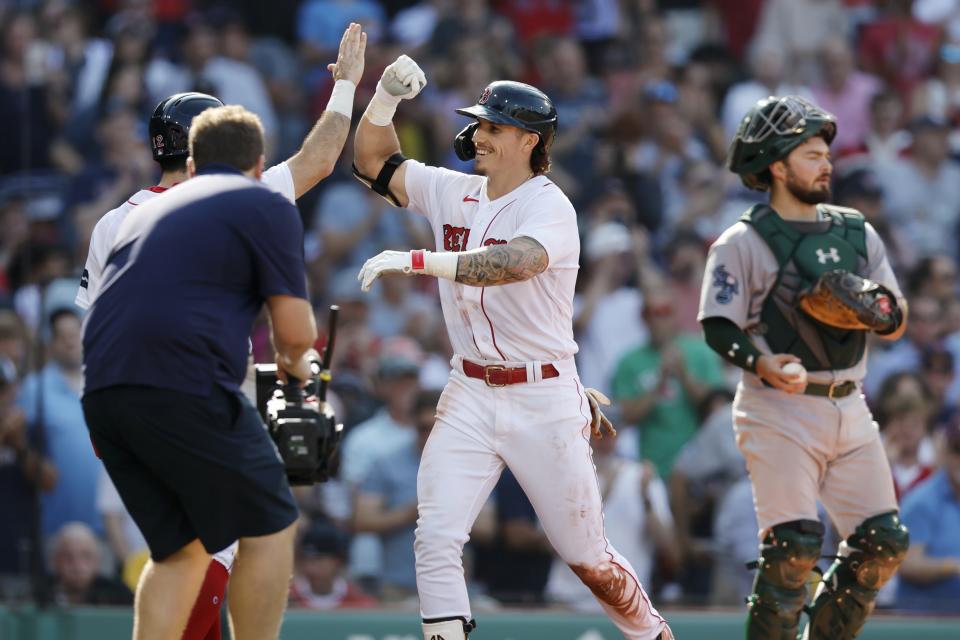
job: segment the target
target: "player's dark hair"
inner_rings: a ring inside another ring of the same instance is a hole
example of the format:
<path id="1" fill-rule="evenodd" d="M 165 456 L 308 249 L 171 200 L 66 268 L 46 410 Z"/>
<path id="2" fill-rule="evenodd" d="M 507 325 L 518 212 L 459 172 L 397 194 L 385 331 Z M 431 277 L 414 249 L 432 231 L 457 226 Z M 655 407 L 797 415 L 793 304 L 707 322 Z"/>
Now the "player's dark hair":
<path id="1" fill-rule="evenodd" d="M 264 153 L 264 139 L 263 128 L 258 116 L 237 105 L 230 105 L 206 110 L 194 118 L 189 131 L 189 146 L 190 154 L 198 170 L 210 164 L 225 164 L 243 171 L 252 169 Z"/>
<path id="2" fill-rule="evenodd" d="M 548 152 L 543 144 L 538 143 L 534 148 L 531 154 L 530 163 L 531 169 L 535 175 L 543 175 L 549 173 L 551 166 L 551 161 Z"/>
<path id="3" fill-rule="evenodd" d="M 167 157 L 156 159 L 161 168 L 162 172 L 166 173 L 171 172 L 181 172 L 186 170 L 186 156 L 182 156 Z"/>

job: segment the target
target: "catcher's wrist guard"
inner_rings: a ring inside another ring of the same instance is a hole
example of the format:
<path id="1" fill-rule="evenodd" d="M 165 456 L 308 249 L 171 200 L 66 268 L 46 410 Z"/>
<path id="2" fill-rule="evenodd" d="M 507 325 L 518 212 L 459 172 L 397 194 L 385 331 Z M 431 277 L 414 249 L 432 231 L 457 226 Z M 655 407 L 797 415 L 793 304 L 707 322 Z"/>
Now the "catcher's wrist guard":
<path id="1" fill-rule="evenodd" d="M 799 296 L 799 307 L 807 315 L 825 325 L 845 329 L 871 331 L 881 334 L 890 334 L 898 329 L 904 318 L 895 296 L 889 289 L 878 283 L 841 269 L 824 272 L 813 285 Z"/>
<path id="2" fill-rule="evenodd" d="M 710 347 L 728 362 L 751 373 L 755 373 L 757 362 L 762 354 L 751 341 L 748 335 L 729 319 L 715 315 L 701 321 L 704 333 L 705 340 Z"/>

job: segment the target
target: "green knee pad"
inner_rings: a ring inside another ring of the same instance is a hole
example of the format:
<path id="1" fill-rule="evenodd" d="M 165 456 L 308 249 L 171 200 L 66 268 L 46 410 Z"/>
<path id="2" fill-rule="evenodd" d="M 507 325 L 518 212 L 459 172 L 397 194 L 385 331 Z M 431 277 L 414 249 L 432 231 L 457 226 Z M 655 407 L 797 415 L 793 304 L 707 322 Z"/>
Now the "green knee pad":
<path id="1" fill-rule="evenodd" d="M 909 534 L 896 512 L 890 512 L 866 519 L 846 541 L 851 550 L 848 556 L 839 558 L 824 575 L 813 604 L 808 609 L 810 619 L 804 637 L 808 640 L 852 640 L 860 632 L 873 608 L 878 591 L 894 574 L 905 557 L 909 544 Z"/>
<path id="2" fill-rule="evenodd" d="M 796 640 L 800 615 L 807 597 L 806 579 L 818 560 L 823 540 L 824 528 L 820 521 L 798 520 L 774 526 L 764 539 L 752 595 L 747 600 L 749 610 L 746 628 L 746 640 Z"/>

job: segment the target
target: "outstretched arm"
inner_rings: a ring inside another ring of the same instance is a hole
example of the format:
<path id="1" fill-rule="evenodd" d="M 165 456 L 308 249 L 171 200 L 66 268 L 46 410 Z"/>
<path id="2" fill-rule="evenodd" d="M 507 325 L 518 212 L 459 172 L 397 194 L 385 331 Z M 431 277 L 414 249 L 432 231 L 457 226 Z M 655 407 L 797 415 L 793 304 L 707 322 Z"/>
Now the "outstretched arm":
<path id="1" fill-rule="evenodd" d="M 328 65 L 335 81 L 334 89 L 326 109 L 305 139 L 299 151 L 286 161 L 293 178 L 295 197 L 299 197 L 332 173 L 350 130 L 354 91 L 362 76 L 367 34 L 362 32 L 360 24 L 350 23 L 342 38 L 336 63 Z"/>
<path id="2" fill-rule="evenodd" d="M 405 251 L 385 251 L 366 261 L 358 276 L 364 291 L 369 290 L 375 280 L 384 274 L 429 275 L 454 281 L 467 285 L 481 287 L 502 285 L 525 281 L 545 271 L 549 263 L 547 252 L 539 242 L 527 236 L 520 236 L 505 244 L 496 244 L 464 252 L 433 252 L 421 250 Z"/>

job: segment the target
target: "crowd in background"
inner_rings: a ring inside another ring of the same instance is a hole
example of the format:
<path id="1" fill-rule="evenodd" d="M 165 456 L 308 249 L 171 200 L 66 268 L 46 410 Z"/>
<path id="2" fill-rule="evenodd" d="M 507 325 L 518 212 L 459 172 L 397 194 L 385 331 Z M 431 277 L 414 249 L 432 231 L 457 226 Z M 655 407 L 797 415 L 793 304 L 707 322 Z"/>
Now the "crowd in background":
<path id="1" fill-rule="evenodd" d="M 582 381 L 611 395 L 620 436 L 595 441 L 594 453 L 610 539 L 632 563 L 658 603 L 739 605 L 753 578 L 744 565 L 758 555 L 750 482 L 734 440 L 730 405 L 738 376 L 705 345 L 695 318 L 707 247 L 750 205 L 764 200 L 722 167 L 727 146 L 743 114 L 762 96 L 791 93 L 807 97 L 835 114 L 840 128 L 834 144 L 834 202 L 861 210 L 882 236 L 911 306 L 907 335 L 894 345 L 872 343 L 864 389 L 883 434 L 914 549 L 926 563 L 908 562 L 880 606 L 954 613 L 960 585 L 960 302 L 957 297 L 960 211 L 960 0 L 233 0 L 21 0 L 0 2 L 0 120 L 6 128 L 0 148 L 0 504 L 0 593 L 5 601 L 30 598 L 29 578 L 42 574 L 55 603 L 128 604 L 146 548 L 90 445 L 79 401 L 82 386 L 81 311 L 72 304 L 93 226 L 101 216 L 159 177 L 147 143 L 147 121 L 156 103 L 172 93 L 198 89 L 256 112 L 266 128 L 270 165 L 292 155 L 326 104 L 332 85 L 328 70 L 347 22 L 360 21 L 369 35 L 366 71 L 356 98 L 357 121 L 385 65 L 404 52 L 421 64 L 430 82 L 420 97 L 401 106 L 395 124 L 407 157 L 470 172 L 453 152 L 452 138 L 468 122 L 453 109 L 473 104 L 488 81 L 507 78 L 532 82 L 552 97 L 560 116 L 550 176 L 576 204 L 582 237 L 575 327 Z M 346 431 L 336 480 L 298 493 L 304 515 L 290 605 L 315 609 L 379 605 L 416 606 L 413 552 L 417 466 L 451 358 L 433 278 L 383 278 L 365 295 L 354 277 L 365 259 L 385 249 L 434 248 L 428 224 L 410 212 L 394 209 L 350 176 L 350 142 L 334 174 L 300 199 L 311 292 L 321 327 L 329 304 L 341 306 L 333 388 Z M 474 526 L 465 563 L 476 609 L 540 603 L 588 610 L 595 602 L 567 568 L 557 561 L 518 482 L 507 471 Z M 267 327 L 261 322 L 252 339 L 257 361 L 272 361 Z M 30 533 L 38 494 L 40 541 Z"/>

